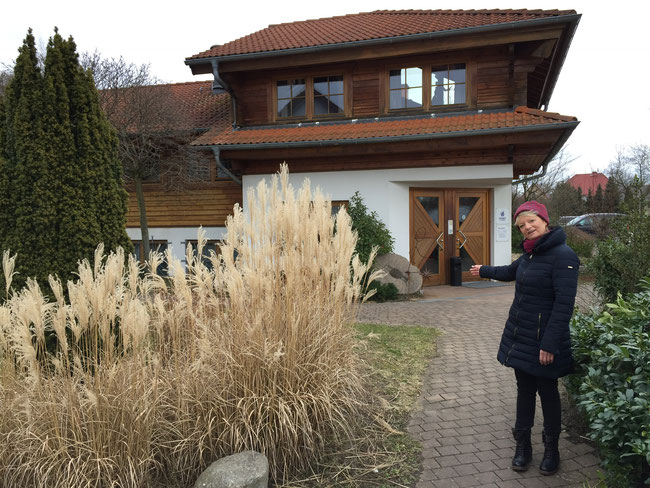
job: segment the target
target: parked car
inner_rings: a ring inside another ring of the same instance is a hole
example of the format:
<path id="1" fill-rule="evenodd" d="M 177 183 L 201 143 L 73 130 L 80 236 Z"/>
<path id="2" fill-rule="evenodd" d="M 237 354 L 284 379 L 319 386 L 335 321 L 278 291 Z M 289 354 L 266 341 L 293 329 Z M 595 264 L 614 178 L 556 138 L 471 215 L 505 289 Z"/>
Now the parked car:
<path id="1" fill-rule="evenodd" d="M 575 228 L 587 233 L 594 235 L 606 235 L 608 232 L 614 219 L 624 215 L 620 213 L 591 213 L 578 216 L 569 221 L 565 226 L 568 228 Z"/>

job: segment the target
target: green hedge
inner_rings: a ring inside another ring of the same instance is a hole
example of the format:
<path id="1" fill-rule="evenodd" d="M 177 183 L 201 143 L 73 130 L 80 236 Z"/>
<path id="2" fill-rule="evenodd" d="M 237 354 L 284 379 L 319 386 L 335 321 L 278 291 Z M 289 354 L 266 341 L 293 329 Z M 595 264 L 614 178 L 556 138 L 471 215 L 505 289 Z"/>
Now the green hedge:
<path id="1" fill-rule="evenodd" d="M 640 283 L 640 291 L 623 298 L 620 294 L 615 302 L 607 304 L 604 312 L 590 315 L 576 314 L 571 323 L 572 340 L 577 364 L 576 374 L 567 378 L 567 387 L 584 415 L 589 426 L 589 436 L 598 444 L 607 479 L 607 486 L 611 488 L 650 485 L 650 277 Z"/>

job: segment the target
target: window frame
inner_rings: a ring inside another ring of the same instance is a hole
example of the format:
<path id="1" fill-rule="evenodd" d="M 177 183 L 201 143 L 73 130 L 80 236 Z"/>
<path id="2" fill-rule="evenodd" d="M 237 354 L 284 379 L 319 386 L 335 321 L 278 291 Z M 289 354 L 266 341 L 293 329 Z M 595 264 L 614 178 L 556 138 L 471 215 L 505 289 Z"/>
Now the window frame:
<path id="1" fill-rule="evenodd" d="M 350 77 L 345 70 L 330 70 L 323 72 L 319 72 L 311 74 L 299 73 L 284 74 L 280 76 L 273 77 L 271 81 L 272 105 L 271 103 L 272 115 L 271 120 L 280 123 L 293 123 L 303 121 L 317 121 L 335 119 L 349 117 L 351 113 L 351 88 Z M 335 77 L 338 76 L 343 77 L 343 110 L 337 113 L 319 114 L 314 114 L 314 79 L 326 77 Z M 298 79 L 305 79 L 305 116 L 280 117 L 278 113 L 278 82 L 295 80 Z"/>
<path id="2" fill-rule="evenodd" d="M 139 263 L 143 266 L 147 261 L 143 255 L 144 251 L 144 247 L 142 245 L 142 239 L 132 239 L 131 241 L 134 247 L 134 251 L 133 255 L 137 258 Z M 156 251 L 164 254 L 171 244 L 169 241 L 162 239 L 155 240 L 150 238 L 150 251 Z M 161 276 L 168 276 L 168 267 L 167 262 L 164 258 L 156 272 Z M 164 246 L 165 246 L 163 250 L 159 251 L 160 246 Z"/>
<path id="3" fill-rule="evenodd" d="M 466 60 L 459 61 L 451 60 L 436 60 L 423 62 L 414 61 L 410 63 L 390 64 L 385 67 L 384 114 L 423 112 L 442 112 L 455 110 L 459 108 L 465 108 L 470 106 L 470 91 L 472 83 L 470 77 L 471 68 L 470 63 Z M 449 66 L 464 65 L 465 75 L 465 103 L 434 105 L 431 103 L 432 93 L 432 69 L 446 66 L 449 70 Z M 391 92 L 398 90 L 391 90 L 390 83 L 390 72 L 396 70 L 406 70 L 410 68 L 418 68 L 422 70 L 422 78 L 421 83 L 423 103 L 421 107 L 399 108 L 391 108 L 390 103 Z"/>

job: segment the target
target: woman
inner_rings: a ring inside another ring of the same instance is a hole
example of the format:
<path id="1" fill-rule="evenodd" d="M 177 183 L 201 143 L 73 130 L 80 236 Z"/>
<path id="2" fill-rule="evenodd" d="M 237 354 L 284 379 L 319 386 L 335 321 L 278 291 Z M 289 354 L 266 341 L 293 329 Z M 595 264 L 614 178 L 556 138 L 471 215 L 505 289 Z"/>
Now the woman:
<path id="1" fill-rule="evenodd" d="M 525 472 L 532 459 L 531 430 L 534 422 L 536 394 L 540 396 L 544 420 L 543 435 L 544 455 L 539 468 L 542 475 L 553 475 L 559 468 L 558 442 L 561 429 L 561 406 L 557 379 L 571 372 L 573 365 L 569 327 L 569 322 L 573 312 L 578 278 L 579 258 L 566 244 L 566 235 L 560 227 L 549 228 L 549 217 L 545 206 L 535 201 L 529 201 L 518 207 L 514 215 L 515 224 L 524 236 L 522 256 L 508 266 L 495 266 L 473 265 L 470 270 L 472 275 L 503 281 L 516 281 L 515 294 L 502 337 L 497 357 L 502 364 L 514 368 L 517 386 L 516 423 L 512 431 L 517 444 L 512 462 L 512 470 Z"/>

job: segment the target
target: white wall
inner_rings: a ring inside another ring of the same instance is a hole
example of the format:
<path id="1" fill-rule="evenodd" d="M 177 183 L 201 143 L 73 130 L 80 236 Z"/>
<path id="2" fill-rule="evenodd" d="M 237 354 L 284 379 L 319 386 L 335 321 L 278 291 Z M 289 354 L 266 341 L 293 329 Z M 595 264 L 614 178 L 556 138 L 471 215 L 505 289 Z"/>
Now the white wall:
<path id="1" fill-rule="evenodd" d="M 456 188 L 493 188 L 491 216 L 493 222 L 492 243 L 492 263 L 497 265 L 510 263 L 510 227 L 507 228 L 507 241 L 497 241 L 495 209 L 504 208 L 508 211 L 508 224 L 510 220 L 510 187 L 513 174 L 511 164 L 456 167 L 394 169 L 334 172 L 290 173 L 290 181 L 296 190 L 301 187 L 305 178 L 310 179 L 312 189 L 318 187 L 333 200 L 349 200 L 355 191 L 359 192 L 369 210 L 375 211 L 390 231 L 395 240 L 395 252 L 409 258 L 409 187 Z M 270 181 L 270 175 L 249 175 L 243 177 L 243 209 L 248 207 L 247 194 L 248 188 L 254 187 L 265 177 Z"/>

